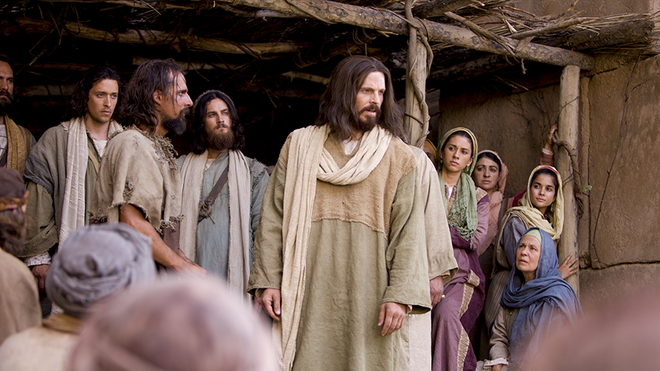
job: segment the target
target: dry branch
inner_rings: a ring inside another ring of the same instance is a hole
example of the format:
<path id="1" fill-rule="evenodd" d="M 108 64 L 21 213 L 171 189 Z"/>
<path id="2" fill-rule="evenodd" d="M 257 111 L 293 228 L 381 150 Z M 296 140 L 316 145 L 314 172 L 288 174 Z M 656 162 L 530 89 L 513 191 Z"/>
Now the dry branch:
<path id="1" fill-rule="evenodd" d="M 306 80 L 326 85 L 329 83 L 330 79 L 325 77 L 320 76 L 302 72 L 294 71 L 290 71 L 282 74 L 282 75 L 291 79 L 295 79 L 294 78 Z"/>
<path id="2" fill-rule="evenodd" d="M 303 17 L 310 17 L 306 13 L 313 12 L 316 18 L 322 19 L 329 23 L 342 23 L 404 35 L 408 35 L 408 23 L 400 16 L 388 11 L 328 1 L 312 0 L 216 0 L 218 1 L 287 13 L 297 14 Z M 491 41 L 479 38 L 471 31 L 460 27 L 423 20 L 423 26 L 428 32 L 429 41 L 444 42 L 457 46 L 498 54 L 511 55 L 505 48 Z M 575 65 L 585 70 L 593 69 L 594 62 L 593 58 L 585 54 L 548 46 L 533 43 L 529 43 L 512 55 L 519 58 L 560 66 Z M 520 42 L 509 38 L 505 38 L 508 44 L 515 47 Z M 293 7 L 288 3 L 295 3 L 299 7 Z M 304 13 L 297 8 L 305 8 Z"/>
<path id="3" fill-rule="evenodd" d="M 269 43 L 247 43 L 243 44 L 217 39 L 200 38 L 193 35 L 182 35 L 176 36 L 167 32 L 151 30 L 129 30 L 123 33 L 114 34 L 106 31 L 94 29 L 81 23 L 67 22 L 62 25 L 70 36 L 100 41 L 136 44 L 143 44 L 147 46 L 170 45 L 175 48 L 179 48 L 184 45 L 189 49 L 193 49 L 232 54 L 248 54 L 259 56 L 266 54 L 295 52 L 306 46 L 306 44 L 291 42 Z M 52 22 L 26 18 L 18 18 L 14 20 L 15 24 L 9 21 L 0 21 L 1 32 L 8 36 L 15 32 L 38 33 L 50 33 L 53 27 Z"/>
<path id="4" fill-rule="evenodd" d="M 426 3 L 413 8 L 413 12 L 415 16 L 423 18 L 429 18 L 434 17 L 443 16 L 445 12 L 452 12 L 458 9 L 469 5 L 473 3 L 473 0 L 437 0 L 432 2 Z"/>

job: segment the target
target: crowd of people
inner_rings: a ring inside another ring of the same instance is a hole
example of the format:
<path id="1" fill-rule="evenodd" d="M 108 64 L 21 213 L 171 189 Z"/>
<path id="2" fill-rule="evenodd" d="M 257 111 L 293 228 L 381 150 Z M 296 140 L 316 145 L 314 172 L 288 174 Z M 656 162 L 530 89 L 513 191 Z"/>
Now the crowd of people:
<path id="1" fill-rule="evenodd" d="M 209 90 L 191 100 L 183 70 L 171 60 L 149 60 L 138 67 L 126 85 L 110 67 L 93 67 L 86 72 L 71 98 L 76 117 L 47 130 L 36 144 L 30 132 L 13 122 L 13 67 L 9 59 L 0 55 L 0 261 L 0 370 L 412 370 L 527 369 L 551 331 L 575 322 L 582 312 L 578 298 L 564 279 L 577 271 L 577 259 L 569 257 L 559 265 L 556 249 L 563 223 L 562 179 L 552 164 L 552 129 L 538 167 L 531 172 L 526 192 L 505 200 L 506 165 L 495 151 L 478 151 L 477 135 L 463 126 L 449 130 L 436 146 L 428 141 L 422 149 L 407 145 L 403 114 L 394 97 L 391 74 L 382 62 L 368 56 L 351 56 L 338 63 L 321 98 L 316 122 L 289 134 L 270 175 L 267 166 L 241 153 L 246 141 L 236 106 L 225 92 Z M 187 130 L 191 132 L 190 153 L 179 158 L 167 134 L 180 135 Z M 483 336 L 490 340 L 489 353 L 481 358 L 473 343 Z"/>

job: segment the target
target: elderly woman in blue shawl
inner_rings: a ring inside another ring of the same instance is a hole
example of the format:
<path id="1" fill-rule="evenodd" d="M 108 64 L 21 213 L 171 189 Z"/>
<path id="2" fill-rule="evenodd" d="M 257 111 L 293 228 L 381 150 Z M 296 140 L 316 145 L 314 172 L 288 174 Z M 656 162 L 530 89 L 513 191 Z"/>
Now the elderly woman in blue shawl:
<path id="1" fill-rule="evenodd" d="M 490 342 L 490 360 L 485 362 L 484 368 L 491 366 L 493 371 L 505 370 L 507 365 L 511 371 L 529 369 L 526 363 L 534 359 L 541 343 L 547 336 L 549 332 L 575 321 L 582 311 L 578 298 L 571 286 L 562 279 L 558 268 L 558 259 L 551 236 L 540 228 L 529 228 L 519 241 L 516 253 L 515 267 L 511 272 L 501 300 L 501 306 L 496 320 L 493 326 L 493 335 Z"/>

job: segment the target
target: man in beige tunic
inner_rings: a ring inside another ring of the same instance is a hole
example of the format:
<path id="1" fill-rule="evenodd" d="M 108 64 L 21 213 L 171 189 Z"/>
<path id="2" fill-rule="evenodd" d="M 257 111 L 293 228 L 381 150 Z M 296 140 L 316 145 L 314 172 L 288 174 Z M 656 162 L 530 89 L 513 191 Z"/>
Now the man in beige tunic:
<path id="1" fill-rule="evenodd" d="M 458 266 L 453 251 L 450 232 L 447 221 L 438 175 L 434 165 L 423 150 L 414 146 L 410 146 L 417 159 L 418 172 L 424 209 L 425 229 L 432 307 L 444 298 L 444 284 L 448 283 L 457 271 Z M 405 357 L 408 367 L 402 367 L 402 370 L 418 371 L 430 371 L 432 359 L 431 329 L 432 321 L 430 312 L 422 314 L 409 314 L 401 331 Z"/>
<path id="2" fill-rule="evenodd" d="M 122 121 L 128 128 L 108 142 L 101 164 L 91 209 L 90 222 L 122 222 L 128 224 L 144 235 L 151 238 L 154 261 L 177 272 L 198 275 L 206 275 L 206 271 L 187 258 L 179 248 L 179 226 L 183 217 L 181 213 L 179 168 L 176 162 L 176 153 L 169 139 L 164 137 L 170 130 L 181 135 L 187 126 L 184 117 L 185 110 L 192 105 L 183 72 L 172 60 L 151 60 L 139 66 L 128 83 L 122 105 Z"/>
<path id="3" fill-rule="evenodd" d="M 25 247 L 21 256 L 37 278 L 40 291 L 45 292 L 45 279 L 50 266 L 51 254 L 55 252 L 59 243 L 64 241 L 70 233 L 88 223 L 87 211 L 91 202 L 98 175 L 99 164 L 109 136 L 122 130 L 121 126 L 112 119 L 119 99 L 120 76 L 115 70 L 101 65 L 89 69 L 78 83 L 72 97 L 72 107 L 77 116 L 49 129 L 41 136 L 28 158 L 24 175 L 30 195 L 27 212 L 34 222 L 29 224 Z"/>
<path id="4" fill-rule="evenodd" d="M 403 141 L 402 115 L 394 100 L 390 73 L 382 63 L 371 57 L 353 56 L 343 60 L 332 73 L 331 80 L 321 100 L 317 125 L 294 131 L 285 143 L 264 196 L 260 225 L 255 239 L 254 258 L 248 290 L 261 297 L 263 307 L 274 320 L 275 339 L 279 344 L 284 370 L 398 370 L 403 363 L 400 330 L 407 313 L 424 313 L 430 309 L 429 278 L 424 231 L 424 216 L 415 156 Z"/>

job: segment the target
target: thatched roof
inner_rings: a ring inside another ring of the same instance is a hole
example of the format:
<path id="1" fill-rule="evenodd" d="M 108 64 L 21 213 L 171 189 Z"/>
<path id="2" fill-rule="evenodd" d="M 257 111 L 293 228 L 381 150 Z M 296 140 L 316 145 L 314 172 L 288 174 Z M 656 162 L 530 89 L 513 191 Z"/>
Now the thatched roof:
<path id="1" fill-rule="evenodd" d="M 0 51 L 15 59 L 17 92 L 37 111 L 50 115 L 47 121 L 27 113 L 23 114 L 28 127 L 39 132 L 65 117 L 65 99 L 84 70 L 100 63 L 114 67 L 127 79 L 137 64 L 151 58 L 173 58 L 187 69 L 191 97 L 208 88 L 218 88 L 239 96 L 243 122 L 278 132 L 278 140 L 291 129 L 309 124 L 315 115 L 314 108 L 301 107 L 299 100 L 316 100 L 324 89 L 324 83 L 337 62 L 348 54 L 367 54 L 383 60 L 392 70 L 397 82 L 405 79 L 409 21 L 418 24 L 420 34 L 427 34 L 434 57 L 428 87 L 434 88 L 463 79 L 483 75 L 490 78 L 507 70 L 520 76 L 533 64 L 530 60 L 559 65 L 580 63 L 587 70 L 593 53 L 634 51 L 650 54 L 655 16 L 640 14 L 595 18 L 582 18 L 570 11 L 555 17 L 539 17 L 514 7 L 511 0 L 420 0 L 416 2 L 406 20 L 405 1 L 382 0 L 325 2 L 320 0 L 195 0 L 173 1 L 121 0 L 6 0 L 0 7 Z M 403 86 L 401 82 L 396 88 L 398 97 L 403 97 Z M 280 125 L 288 116 L 300 121 Z M 511 86 L 510 77 L 498 77 Z"/>

